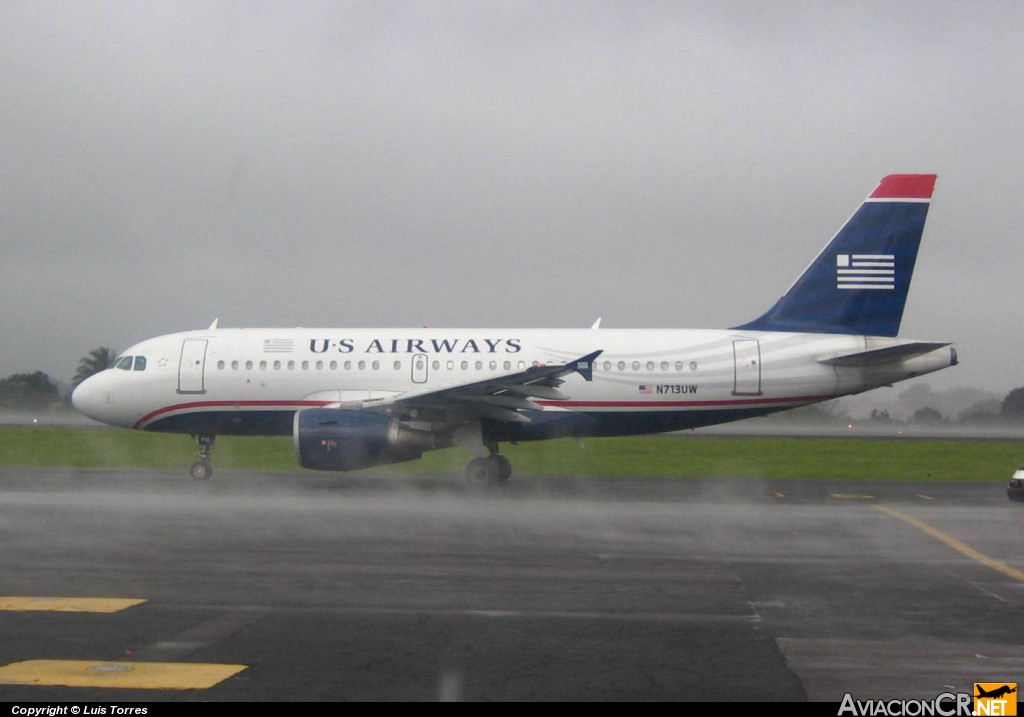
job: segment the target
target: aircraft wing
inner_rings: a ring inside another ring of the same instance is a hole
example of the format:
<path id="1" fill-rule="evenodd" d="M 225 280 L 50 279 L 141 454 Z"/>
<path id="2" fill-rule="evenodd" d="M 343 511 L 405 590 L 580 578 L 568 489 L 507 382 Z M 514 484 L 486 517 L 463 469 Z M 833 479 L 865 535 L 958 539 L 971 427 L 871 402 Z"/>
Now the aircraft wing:
<path id="1" fill-rule="evenodd" d="M 565 382 L 561 378 L 577 372 L 587 381 L 593 380 L 593 363 L 603 350 L 599 350 L 564 364 L 531 366 L 522 371 L 489 378 L 485 380 L 370 400 L 361 402 L 361 409 L 389 413 L 415 414 L 421 412 L 442 411 L 448 415 L 475 416 L 528 424 L 530 419 L 518 411 L 542 409 L 530 399 L 567 400 L 568 396 L 557 389 Z"/>

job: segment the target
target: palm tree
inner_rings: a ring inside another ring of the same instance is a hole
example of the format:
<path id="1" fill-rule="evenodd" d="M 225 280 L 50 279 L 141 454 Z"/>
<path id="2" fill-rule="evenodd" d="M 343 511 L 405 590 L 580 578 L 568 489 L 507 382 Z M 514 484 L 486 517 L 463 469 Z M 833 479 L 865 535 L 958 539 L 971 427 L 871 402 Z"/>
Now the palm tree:
<path id="1" fill-rule="evenodd" d="M 113 366 L 116 355 L 114 351 L 105 347 L 100 347 L 89 352 L 89 354 L 81 359 L 72 381 L 72 386 L 76 387 L 86 379 L 93 375 Z"/>

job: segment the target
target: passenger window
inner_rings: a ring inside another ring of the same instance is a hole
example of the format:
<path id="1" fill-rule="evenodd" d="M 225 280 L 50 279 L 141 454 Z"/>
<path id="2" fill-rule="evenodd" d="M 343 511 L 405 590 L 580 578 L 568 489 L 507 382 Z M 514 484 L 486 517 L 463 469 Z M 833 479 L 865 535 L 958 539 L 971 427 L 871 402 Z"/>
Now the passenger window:
<path id="1" fill-rule="evenodd" d="M 220 371 L 226 368 L 226 362 L 222 360 L 221 360 L 219 361 L 218 362 L 217 367 Z"/>
<path id="2" fill-rule="evenodd" d="M 624 361 L 619 361 L 617 364 L 617 369 L 620 371 L 624 371 L 626 367 L 626 365 Z"/>
<path id="3" fill-rule="evenodd" d="M 308 361 L 302 361 L 301 366 L 302 370 L 306 371 L 309 370 L 310 365 Z"/>
<path id="4" fill-rule="evenodd" d="M 239 368 L 239 363 L 236 359 L 234 362 L 233 360 L 231 366 L 232 370 L 238 370 Z"/>
<path id="5" fill-rule="evenodd" d="M 329 365 L 330 370 L 334 371 L 338 369 L 338 365 L 337 361 L 331 361 Z"/>
<path id="6" fill-rule="evenodd" d="M 372 362 L 372 369 L 376 371 L 380 369 L 380 362 L 376 360 Z"/>
<path id="7" fill-rule="evenodd" d="M 665 361 L 661 362 L 661 370 L 664 371 L 668 371 L 670 367 L 669 362 Z"/>
<path id="8" fill-rule="evenodd" d="M 261 360 L 259 366 L 260 370 L 266 370 L 267 368 L 267 363 L 265 360 Z"/>
<path id="9" fill-rule="evenodd" d="M 394 370 L 398 371 L 401 370 L 401 361 L 395 360 L 393 366 Z"/>
<path id="10" fill-rule="evenodd" d="M 134 371 L 144 371 L 146 368 L 147 362 L 145 357 L 141 356 L 137 356 L 134 360 Z"/>
<path id="11" fill-rule="evenodd" d="M 637 372 L 640 368 L 640 363 L 639 361 L 636 361 L 632 362 L 632 369 Z"/>

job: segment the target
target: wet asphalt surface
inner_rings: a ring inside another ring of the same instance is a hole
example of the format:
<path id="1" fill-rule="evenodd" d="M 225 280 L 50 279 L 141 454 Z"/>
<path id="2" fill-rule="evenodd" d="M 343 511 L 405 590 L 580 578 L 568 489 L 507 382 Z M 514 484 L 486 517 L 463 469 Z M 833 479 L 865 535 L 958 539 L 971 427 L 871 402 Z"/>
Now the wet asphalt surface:
<path id="1" fill-rule="evenodd" d="M 0 665 L 40 659 L 237 664 L 247 669 L 207 689 L 162 690 L 0 684 L 0 701 L 600 700 L 839 701 L 847 691 L 858 699 L 933 697 L 944 691 L 972 691 L 973 682 L 1016 681 L 1024 675 L 1024 570 L 1023 504 L 1007 502 L 1003 485 L 662 478 L 516 478 L 502 490 L 471 490 L 457 479 L 222 472 L 201 484 L 178 473 L 0 469 L 0 595 L 138 598 L 146 602 L 116 613 L 0 611 Z"/>

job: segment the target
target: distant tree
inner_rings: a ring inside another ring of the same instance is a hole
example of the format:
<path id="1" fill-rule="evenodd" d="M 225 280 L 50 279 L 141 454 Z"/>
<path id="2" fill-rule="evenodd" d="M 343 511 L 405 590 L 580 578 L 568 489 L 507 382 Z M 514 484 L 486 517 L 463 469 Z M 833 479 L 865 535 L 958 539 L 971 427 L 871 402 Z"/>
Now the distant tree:
<path id="1" fill-rule="evenodd" d="M 89 354 L 81 359 L 72 381 L 72 386 L 76 387 L 87 378 L 112 366 L 116 356 L 114 351 L 105 347 L 100 347 L 89 352 Z"/>
<path id="2" fill-rule="evenodd" d="M 936 409 L 929 407 L 922 407 L 913 412 L 911 422 L 920 425 L 937 425 L 943 423 L 944 419 L 941 413 Z"/>
<path id="3" fill-rule="evenodd" d="M 872 409 L 870 413 L 870 420 L 875 422 L 886 423 L 891 423 L 892 419 L 887 409 Z"/>
<path id="4" fill-rule="evenodd" d="M 0 408 L 8 410 L 38 410 L 51 407 L 59 403 L 61 399 L 59 388 L 49 376 L 40 371 L 29 374 L 16 374 L 0 381 Z"/>
<path id="5" fill-rule="evenodd" d="M 1010 391 L 1003 400 L 1001 408 L 1001 412 L 1004 418 L 1011 420 L 1024 420 L 1024 386 Z"/>
<path id="6" fill-rule="evenodd" d="M 1001 407 L 1001 402 L 997 399 L 985 399 L 973 404 L 959 413 L 957 419 L 959 422 L 976 424 L 990 424 L 996 422 L 1000 419 Z"/>

